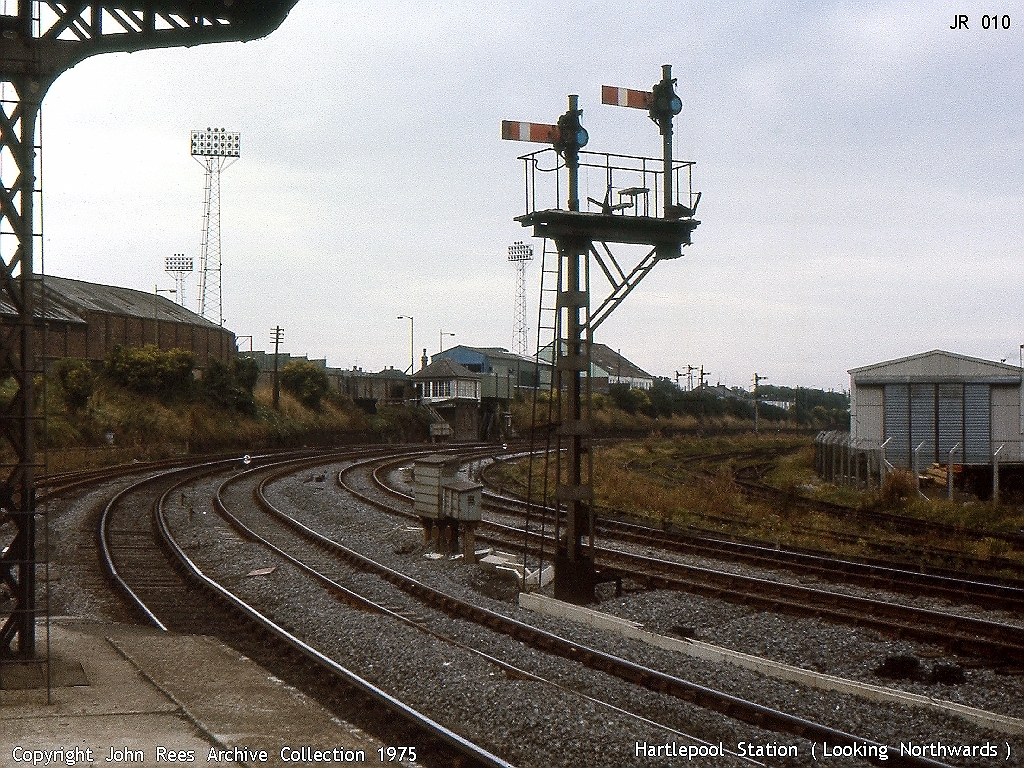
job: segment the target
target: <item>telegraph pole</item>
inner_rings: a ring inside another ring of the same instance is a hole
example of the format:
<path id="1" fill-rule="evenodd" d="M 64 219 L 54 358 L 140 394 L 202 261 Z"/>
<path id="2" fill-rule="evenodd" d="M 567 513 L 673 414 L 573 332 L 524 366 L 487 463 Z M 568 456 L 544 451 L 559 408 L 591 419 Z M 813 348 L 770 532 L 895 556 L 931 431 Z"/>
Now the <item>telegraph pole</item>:
<path id="1" fill-rule="evenodd" d="M 759 407 L 758 409 L 759 397 L 759 382 L 766 380 L 766 377 L 761 377 L 755 372 L 753 376 L 754 386 L 753 390 L 754 400 L 755 430 L 755 434 L 759 434 L 758 421 L 758 415 Z"/>
<path id="2" fill-rule="evenodd" d="M 272 336 L 271 339 L 274 345 L 273 378 L 273 409 L 279 410 L 279 398 L 280 394 L 279 373 L 278 359 L 279 353 L 279 346 L 284 337 L 284 329 L 279 326 L 271 329 Z"/>

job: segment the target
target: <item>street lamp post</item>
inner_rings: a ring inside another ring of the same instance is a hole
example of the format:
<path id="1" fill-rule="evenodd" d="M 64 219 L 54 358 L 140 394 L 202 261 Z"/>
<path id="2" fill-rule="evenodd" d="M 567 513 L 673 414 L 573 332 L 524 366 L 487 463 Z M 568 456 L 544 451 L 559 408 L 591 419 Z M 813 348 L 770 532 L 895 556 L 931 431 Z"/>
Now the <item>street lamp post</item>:
<path id="1" fill-rule="evenodd" d="M 397 316 L 397 319 L 408 319 L 410 323 L 410 365 L 408 371 L 410 375 L 415 371 L 415 355 L 414 332 L 414 320 L 413 316 Z"/>
<path id="2" fill-rule="evenodd" d="M 154 284 L 154 345 L 159 348 L 158 304 L 158 297 L 159 293 L 176 294 L 176 289 L 160 289 Z"/>
<path id="3" fill-rule="evenodd" d="M 446 332 L 440 329 L 439 336 L 439 353 L 443 352 L 443 340 L 446 336 L 450 337 L 454 337 L 456 334 L 452 332 Z"/>

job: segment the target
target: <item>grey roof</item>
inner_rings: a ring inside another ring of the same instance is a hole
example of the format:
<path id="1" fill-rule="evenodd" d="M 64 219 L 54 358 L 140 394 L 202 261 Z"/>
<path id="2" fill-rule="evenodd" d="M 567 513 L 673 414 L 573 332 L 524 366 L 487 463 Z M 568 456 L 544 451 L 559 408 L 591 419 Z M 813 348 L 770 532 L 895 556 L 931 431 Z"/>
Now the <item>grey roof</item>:
<path id="1" fill-rule="evenodd" d="M 34 311 L 35 318 L 43 317 L 47 320 L 60 322 L 68 324 L 86 324 L 86 320 L 69 309 L 51 301 L 40 302 L 37 295 Z M 0 316 L 17 316 L 18 312 L 15 306 L 0 295 Z"/>
<path id="2" fill-rule="evenodd" d="M 78 312 L 93 311 L 149 319 L 153 318 L 156 307 L 159 312 L 159 320 L 167 322 L 177 322 L 214 328 L 220 328 L 217 324 L 179 305 L 164 296 L 128 288 L 91 283 L 48 275 L 44 279 L 47 295 L 71 311 Z"/>
<path id="3" fill-rule="evenodd" d="M 1022 371 L 1020 367 L 999 362 L 995 362 L 941 350 L 933 350 L 923 353 L 851 369 L 848 372 L 856 384 L 877 384 L 907 382 L 962 381 L 989 381 L 994 383 L 1005 382 L 1020 382 Z"/>
<path id="4" fill-rule="evenodd" d="M 44 299 L 36 299 L 36 317 L 42 315 L 48 320 L 77 324 L 86 324 L 85 315 L 89 312 L 98 312 L 150 319 L 154 318 L 154 311 L 158 310 L 159 321 L 176 322 L 213 328 L 220 328 L 216 324 L 162 296 L 127 288 L 103 285 L 47 275 L 42 277 L 44 288 Z M 0 299 L 0 314 L 10 316 L 18 314 L 15 307 L 5 300 Z"/>
<path id="5" fill-rule="evenodd" d="M 594 364 L 614 376 L 633 379 L 648 379 L 653 380 L 653 376 L 642 369 L 604 344 L 594 342 L 591 346 L 591 359 Z"/>
<path id="6" fill-rule="evenodd" d="M 481 375 L 471 371 L 466 367 L 447 358 L 439 358 L 413 375 L 412 379 L 449 379 L 453 378 L 466 379 L 479 379 Z"/>

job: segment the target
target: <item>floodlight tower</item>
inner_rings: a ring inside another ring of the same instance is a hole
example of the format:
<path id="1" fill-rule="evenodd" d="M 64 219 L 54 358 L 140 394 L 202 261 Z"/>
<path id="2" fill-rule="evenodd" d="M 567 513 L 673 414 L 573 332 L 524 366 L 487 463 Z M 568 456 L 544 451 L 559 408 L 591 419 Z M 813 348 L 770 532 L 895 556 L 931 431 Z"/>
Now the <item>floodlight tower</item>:
<path id="1" fill-rule="evenodd" d="M 508 261 L 515 265 L 517 272 L 517 278 L 514 313 L 514 325 L 512 351 L 525 356 L 528 352 L 528 333 L 526 317 L 526 291 L 525 268 L 528 262 L 533 259 L 533 247 L 517 240 L 513 245 L 508 247 Z"/>
<path id="2" fill-rule="evenodd" d="M 176 295 L 179 305 L 184 307 L 184 280 L 185 276 L 193 272 L 194 268 L 193 257 L 180 253 L 165 258 L 165 272 L 174 278 Z"/>
<path id="3" fill-rule="evenodd" d="M 199 314 L 223 327 L 222 290 L 220 178 L 222 172 L 240 156 L 240 133 L 227 132 L 224 128 L 191 131 L 191 154 L 205 169 L 205 185 L 204 210 L 198 290 Z"/>
<path id="4" fill-rule="evenodd" d="M 59 75 L 90 56 L 107 52 L 125 52 L 217 42 L 254 40 L 266 36 L 281 24 L 297 0 L 196 0 L 188 3 L 166 0 L 92 2 L 88 0 L 72 3 L 54 0 L 5 0 L 0 9 L 0 159 L 0 302 L 12 309 L 0 335 L 0 380 L 12 380 L 13 392 L 0 420 L 0 450 L 6 457 L 0 465 L 0 541 L 7 543 L 0 551 L 0 660 L 36 657 L 36 568 L 40 561 L 36 545 L 37 511 L 35 495 L 36 476 L 42 465 L 35 444 L 40 418 L 35 412 L 34 378 L 42 372 L 42 356 L 37 339 L 41 315 L 37 306 L 42 293 L 42 275 L 37 269 L 35 252 L 42 239 L 40 209 L 41 190 L 35 161 L 40 149 L 37 127 L 41 103 L 47 91 Z"/>

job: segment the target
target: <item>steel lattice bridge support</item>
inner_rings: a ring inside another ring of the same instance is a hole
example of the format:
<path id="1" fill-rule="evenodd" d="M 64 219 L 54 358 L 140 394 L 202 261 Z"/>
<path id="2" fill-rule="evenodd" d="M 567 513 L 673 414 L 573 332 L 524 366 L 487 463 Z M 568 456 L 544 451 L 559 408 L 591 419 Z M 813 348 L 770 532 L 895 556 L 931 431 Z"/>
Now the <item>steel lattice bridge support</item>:
<path id="1" fill-rule="evenodd" d="M 38 237 L 36 210 L 36 129 L 41 102 L 50 85 L 63 72 L 93 54 L 258 39 L 278 27 L 298 0 L 220 0 L 168 2 L 141 0 L 134 2 L 48 2 L 37 0 L 17 0 L 15 13 L 0 15 L 0 245 L 0 304 L 13 310 L 14 320 L 0 325 L 0 383 L 13 382 L 14 398 L 0 416 L 0 658 L 32 658 L 36 654 L 35 625 L 37 616 L 35 572 L 38 562 L 36 547 L 37 514 L 34 485 L 38 467 L 35 439 L 39 418 L 34 411 L 34 377 L 43 371 L 40 301 L 42 277 L 35 271 L 35 251 Z"/>

